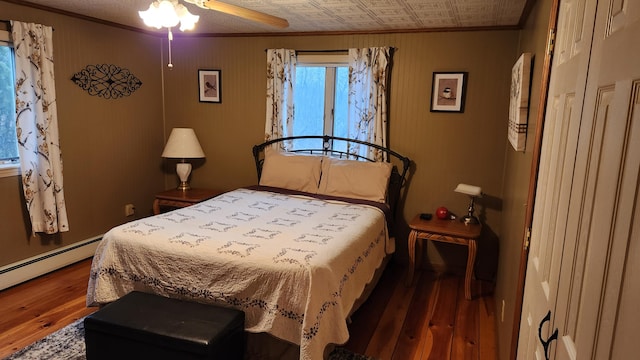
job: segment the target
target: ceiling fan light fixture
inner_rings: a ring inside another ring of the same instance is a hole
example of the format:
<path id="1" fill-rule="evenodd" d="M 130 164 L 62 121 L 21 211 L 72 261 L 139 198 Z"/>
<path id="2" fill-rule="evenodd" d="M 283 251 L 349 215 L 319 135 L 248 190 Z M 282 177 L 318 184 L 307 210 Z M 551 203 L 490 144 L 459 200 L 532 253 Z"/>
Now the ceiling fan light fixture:
<path id="1" fill-rule="evenodd" d="M 183 31 L 195 29 L 194 28 L 199 19 L 199 16 L 191 14 L 185 6 L 179 3 L 176 7 L 176 12 L 180 20 L 180 30 Z"/>
<path id="2" fill-rule="evenodd" d="M 181 31 L 193 29 L 200 17 L 190 13 L 187 8 L 176 0 L 160 0 L 151 3 L 148 10 L 144 11 L 138 11 L 139 15 L 147 26 L 154 27 L 158 29 L 163 27 L 167 28 L 171 28 L 181 24 L 180 29 Z"/>
<path id="3" fill-rule="evenodd" d="M 139 15 L 147 26 L 154 27 L 158 29 L 164 28 L 168 28 L 168 65 L 169 69 L 173 68 L 171 56 L 171 43 L 173 39 L 172 28 L 180 24 L 180 31 L 191 30 L 195 27 L 195 23 L 199 20 L 199 16 L 191 14 L 185 6 L 181 4 L 176 0 L 158 0 L 151 3 L 147 11 L 138 11 Z"/>

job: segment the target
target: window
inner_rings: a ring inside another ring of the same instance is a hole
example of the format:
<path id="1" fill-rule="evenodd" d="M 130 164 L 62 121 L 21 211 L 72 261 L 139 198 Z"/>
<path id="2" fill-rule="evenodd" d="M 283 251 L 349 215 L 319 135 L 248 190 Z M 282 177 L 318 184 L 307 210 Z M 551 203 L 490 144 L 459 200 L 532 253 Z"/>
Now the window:
<path id="1" fill-rule="evenodd" d="M 18 174 L 18 151 L 15 124 L 15 105 L 14 82 L 14 66 L 13 49 L 10 42 L 8 31 L 0 31 L 0 176 L 12 176 Z"/>
<path id="2" fill-rule="evenodd" d="M 347 137 L 348 87 L 348 59 L 347 55 L 326 54 L 322 55 L 301 55 L 297 57 L 296 75 L 294 87 L 294 103 L 295 111 L 293 129 L 293 136 L 308 135 L 330 135 L 342 137 Z M 313 140 L 299 140 L 293 143 L 294 149 L 322 147 L 317 143 L 313 144 Z M 335 144 L 345 149 L 333 149 L 346 151 L 346 144 Z"/>

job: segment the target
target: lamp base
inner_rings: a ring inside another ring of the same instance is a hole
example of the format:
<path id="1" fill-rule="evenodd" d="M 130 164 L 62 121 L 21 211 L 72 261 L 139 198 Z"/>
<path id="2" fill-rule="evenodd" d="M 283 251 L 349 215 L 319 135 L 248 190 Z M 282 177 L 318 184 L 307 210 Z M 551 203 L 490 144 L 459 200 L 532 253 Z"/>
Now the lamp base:
<path id="1" fill-rule="evenodd" d="M 462 221 L 465 225 L 480 224 L 480 222 L 478 218 L 473 215 L 475 210 L 474 209 L 475 197 L 471 195 L 471 201 L 468 208 L 468 214 L 462 217 L 461 218 L 461 223 Z"/>
<path id="2" fill-rule="evenodd" d="M 188 182 L 189 176 L 191 172 L 192 167 L 190 163 L 182 162 L 178 163 L 177 162 L 176 169 L 177 173 L 179 178 L 180 178 L 180 184 L 179 184 L 177 189 L 180 190 L 185 191 L 190 189 L 192 187 L 190 187 Z"/>
<path id="3" fill-rule="evenodd" d="M 462 217 L 461 217 L 460 221 L 464 223 L 466 225 L 471 225 L 480 224 L 480 222 L 478 218 L 474 216 L 470 215 L 466 215 Z"/>
<path id="4" fill-rule="evenodd" d="M 184 182 L 181 181 L 177 188 L 178 190 L 185 191 L 191 189 L 191 188 L 188 182 L 184 181 Z"/>

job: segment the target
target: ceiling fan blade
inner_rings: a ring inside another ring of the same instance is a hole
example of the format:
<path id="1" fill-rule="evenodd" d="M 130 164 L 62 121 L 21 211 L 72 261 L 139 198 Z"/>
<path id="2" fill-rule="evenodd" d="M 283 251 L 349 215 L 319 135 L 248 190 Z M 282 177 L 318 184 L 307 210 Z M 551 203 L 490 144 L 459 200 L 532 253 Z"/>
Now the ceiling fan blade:
<path id="1" fill-rule="evenodd" d="M 238 6 L 220 2 L 213 0 L 208 1 L 204 1 L 204 5 L 209 9 L 225 13 L 269 25 L 280 28 L 285 28 L 289 26 L 288 20 L 264 13 Z"/>

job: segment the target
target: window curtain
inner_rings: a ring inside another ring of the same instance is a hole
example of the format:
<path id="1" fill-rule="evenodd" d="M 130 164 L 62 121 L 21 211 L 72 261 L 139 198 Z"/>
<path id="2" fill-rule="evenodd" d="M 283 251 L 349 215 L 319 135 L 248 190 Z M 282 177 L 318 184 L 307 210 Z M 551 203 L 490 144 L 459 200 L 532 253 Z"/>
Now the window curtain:
<path id="1" fill-rule="evenodd" d="M 16 128 L 22 176 L 22 183 L 27 209 L 30 215 L 33 234 L 38 232 L 52 234 L 69 230 L 64 198 L 61 155 L 58 132 L 52 39 L 52 28 L 44 25 L 11 21 L 15 54 L 16 80 Z"/>
<path id="2" fill-rule="evenodd" d="M 387 147 L 387 97 L 388 81 L 390 73 L 390 67 L 391 47 L 376 47 L 375 48 L 349 49 L 348 133 L 349 137 Z M 379 161 L 385 160 L 381 151 L 354 143 L 349 143 L 347 153 L 371 157 Z"/>
<path id="3" fill-rule="evenodd" d="M 267 49 L 267 75 L 266 118 L 265 139 L 266 141 L 277 138 L 293 136 L 294 106 L 293 89 L 295 81 L 296 57 L 295 50 L 285 49 Z M 284 144 L 285 150 L 289 150 L 292 146 L 291 142 Z"/>

